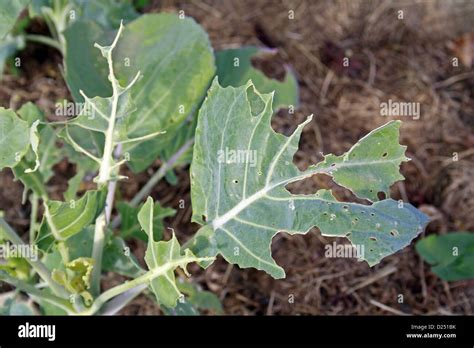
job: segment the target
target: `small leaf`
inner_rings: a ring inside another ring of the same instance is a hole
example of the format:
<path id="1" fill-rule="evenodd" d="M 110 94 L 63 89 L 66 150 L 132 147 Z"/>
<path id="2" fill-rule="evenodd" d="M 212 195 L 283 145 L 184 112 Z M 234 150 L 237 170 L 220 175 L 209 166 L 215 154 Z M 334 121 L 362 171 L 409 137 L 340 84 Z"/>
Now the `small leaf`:
<path id="1" fill-rule="evenodd" d="M 103 210 L 105 203 L 105 190 L 97 191 L 88 191 L 80 200 L 70 202 L 50 201 L 46 203 L 47 212 L 40 227 L 36 243 L 41 250 L 47 251 L 55 240 L 64 240 L 80 232 L 86 227 L 93 223 L 98 215 Z"/>
<path id="2" fill-rule="evenodd" d="M 34 122 L 30 128 L 30 142 L 31 148 L 35 155 L 35 164 L 34 168 L 29 168 L 25 170 L 25 173 L 32 173 L 38 170 L 40 164 L 38 152 L 40 138 L 39 137 L 38 128 L 39 120 L 38 120 Z"/>
<path id="3" fill-rule="evenodd" d="M 78 294 L 82 296 L 87 306 L 91 304 L 93 299 L 88 290 L 90 287 L 90 279 L 94 264 L 94 259 L 90 258 L 80 257 L 70 262 L 65 265 L 65 271 L 54 269 L 51 275 L 52 279 L 69 291 L 72 294 Z"/>
<path id="4" fill-rule="evenodd" d="M 145 257 L 145 261 L 151 273 L 157 275 L 150 278 L 150 285 L 160 305 L 171 308 L 175 307 L 181 294 L 176 284 L 174 270 L 179 267 L 187 274 L 186 266 L 192 262 L 197 262 L 208 261 L 212 258 L 207 257 L 201 258 L 196 258 L 190 250 L 186 248 L 182 253 L 179 243 L 174 234 L 170 240 L 157 242 L 153 241 L 153 200 L 150 196 L 139 212 L 138 217 L 140 224 L 148 236 L 148 243 Z"/>
<path id="5" fill-rule="evenodd" d="M 144 273 L 144 271 L 141 267 L 133 254 L 122 238 L 110 234 L 104 249 L 103 262 L 103 266 L 104 270 L 114 272 L 127 277 L 135 278 Z"/>
<path id="6" fill-rule="evenodd" d="M 416 245 L 416 249 L 423 259 L 432 266 L 432 272 L 444 280 L 451 281 L 474 279 L 474 233 L 470 232 L 451 232 L 444 235 L 431 235 L 418 241 Z"/>
<path id="7" fill-rule="evenodd" d="M 222 87 L 230 86 L 237 87 L 244 85 L 248 80 L 252 80 L 257 89 L 262 93 L 268 93 L 275 92 L 273 103 L 274 110 L 292 105 L 295 107 L 298 105 L 298 86 L 296 78 L 290 69 L 286 68 L 286 72 L 284 80 L 280 81 L 268 77 L 261 71 L 252 66 L 252 58 L 265 53 L 272 55 L 273 51 L 252 46 L 248 46 L 235 49 L 229 49 L 218 51 L 216 55 L 217 76 Z"/>
<path id="8" fill-rule="evenodd" d="M 30 143 L 30 137 L 28 123 L 20 119 L 13 111 L 0 107 L 0 170 L 6 167 L 12 168 L 19 163 L 28 150 Z"/>
<path id="9" fill-rule="evenodd" d="M 84 177 L 85 175 L 85 171 L 80 168 L 79 168 L 75 176 L 68 180 L 68 189 L 66 190 L 64 194 L 64 198 L 66 202 L 70 202 L 72 200 L 76 200 L 77 196 L 77 193 Z"/>
<path id="10" fill-rule="evenodd" d="M 121 217 L 120 236 L 126 240 L 132 238 L 137 238 L 145 242 L 148 240 L 147 234 L 141 229 L 137 214 L 141 209 L 141 207 L 135 208 L 125 202 L 118 202 L 117 207 Z M 167 217 L 174 216 L 176 212 L 174 209 L 166 207 L 167 208 L 162 207 L 158 201 L 154 204 L 153 213 L 153 238 L 156 242 L 163 238 L 163 229 L 164 231 L 163 219 Z"/>
<path id="11" fill-rule="evenodd" d="M 281 230 L 294 235 L 306 233 L 314 226 L 318 227 L 323 235 L 346 237 L 355 245 L 364 247 L 365 252 L 362 256 L 371 266 L 407 245 L 422 231 L 428 220 L 426 216 L 407 203 L 399 205 L 397 201 L 388 199 L 369 205 L 339 202 L 326 189 L 311 195 L 291 194 L 285 187 L 289 184 L 319 174 L 332 175 L 334 179 L 362 196 L 372 197 L 368 193 L 386 188 L 399 178 L 398 165 L 404 158 L 404 148 L 396 144 L 398 136 L 398 124 L 390 123 L 372 132 L 355 145 L 347 154 L 360 154 L 362 160 L 345 155 L 339 157 L 327 156 L 326 160 L 302 172 L 293 163 L 293 157 L 297 149 L 301 132 L 310 119 L 299 125 L 292 135 L 288 137 L 274 132 L 271 126 L 272 108 L 272 94 L 260 94 L 250 82 L 239 88 L 222 88 L 215 80 L 199 114 L 191 173 L 191 192 L 193 211 L 193 220 L 203 225 L 194 239 L 192 250 L 198 255 L 211 255 L 222 254 L 226 260 L 242 267 L 253 267 L 265 271 L 276 278 L 282 278 L 286 273 L 272 259 L 270 247 L 273 236 Z M 383 157 L 383 146 L 362 154 L 358 149 L 366 149 L 368 145 L 378 145 L 378 141 L 386 146 L 385 151 L 395 152 Z M 361 171 L 361 161 L 365 167 Z M 351 175 L 358 179 L 352 181 Z"/>

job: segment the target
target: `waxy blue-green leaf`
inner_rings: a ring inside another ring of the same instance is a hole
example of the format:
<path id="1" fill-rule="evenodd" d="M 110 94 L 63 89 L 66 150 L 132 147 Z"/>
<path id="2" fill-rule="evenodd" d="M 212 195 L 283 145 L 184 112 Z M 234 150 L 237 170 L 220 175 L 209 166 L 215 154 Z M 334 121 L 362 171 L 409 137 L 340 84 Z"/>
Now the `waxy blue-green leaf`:
<path id="1" fill-rule="evenodd" d="M 128 142 L 123 145 L 123 151 L 131 153 L 129 165 L 134 171 L 141 171 L 150 165 L 158 156 L 186 118 L 195 112 L 202 99 L 215 71 L 213 54 L 207 35 L 202 28 L 189 18 L 181 19 L 176 15 L 163 13 L 159 14 L 144 15 L 126 25 L 123 36 L 119 41 L 114 56 L 114 67 L 117 77 L 123 85 L 133 79 L 138 70 L 144 77 L 130 89 L 131 99 L 136 108 L 123 124 L 123 136 L 129 139 L 139 139 L 161 131 L 167 131 L 166 135 L 142 141 Z M 106 97 L 110 96 L 111 92 L 107 76 L 107 67 L 93 47 L 95 42 L 102 44 L 110 41 L 110 34 L 105 33 L 95 24 L 78 22 L 66 31 L 67 50 L 66 57 L 66 80 L 76 101 L 83 101 L 78 91 L 81 89 L 91 98 L 95 96 Z M 95 123 L 93 127 L 101 127 Z"/>
<path id="2" fill-rule="evenodd" d="M 259 94 L 251 82 L 239 88 L 222 88 L 215 80 L 199 113 L 191 172 L 191 191 L 193 210 L 193 220 L 203 225 L 194 239 L 191 248 L 197 255 L 215 255 L 219 253 L 228 261 L 243 267 L 253 267 L 265 271 L 276 278 L 282 278 L 285 274 L 272 258 L 270 246 L 273 236 L 280 231 L 295 234 L 307 233 L 312 227 L 318 227 L 323 235 L 346 237 L 355 245 L 365 246 L 365 253 L 360 257 L 373 266 L 383 258 L 407 246 L 423 229 L 427 221 L 426 216 L 407 203 L 400 204 L 390 198 L 370 205 L 338 202 L 329 191 L 321 190 L 312 195 L 292 194 L 284 187 L 289 184 L 319 173 L 333 176 L 334 180 L 362 196 L 367 192 L 383 189 L 398 178 L 398 165 L 406 158 L 402 155 L 404 148 L 398 144 L 398 122 L 391 122 L 371 132 L 344 155 L 337 157 L 331 155 L 318 164 L 302 172 L 292 163 L 303 127 L 311 120 L 311 116 L 288 137 L 273 131 L 271 124 L 273 94 Z M 360 154 L 354 160 L 348 155 L 379 141 L 384 144 L 371 154 Z M 382 155 L 386 152 L 397 154 L 398 164 L 390 157 Z M 385 166 L 379 164 L 386 159 L 391 165 Z"/>
<path id="3" fill-rule="evenodd" d="M 217 75 L 221 86 L 225 87 L 229 86 L 238 87 L 244 85 L 247 81 L 252 80 L 257 89 L 262 93 L 266 93 L 275 92 L 273 103 L 273 108 L 277 109 L 291 106 L 296 107 L 298 104 L 298 83 L 293 73 L 289 68 L 285 67 L 286 73 L 283 81 L 281 81 L 267 77 L 263 72 L 252 66 L 252 58 L 263 54 L 272 54 L 277 53 L 273 50 L 264 49 L 253 46 L 240 47 L 242 48 L 220 50 L 216 54 L 216 59 Z"/>
<path id="4" fill-rule="evenodd" d="M 19 163 L 22 158 L 28 151 L 30 144 L 30 130 L 27 122 L 21 119 L 11 110 L 0 107 L 0 170 L 6 167 L 12 168 Z"/>
<path id="5" fill-rule="evenodd" d="M 64 202 L 60 201 L 48 201 L 45 205 L 46 210 L 44 216 L 37 238 L 36 243 L 41 250 L 48 251 L 55 240 L 65 240 L 78 233 L 94 222 L 99 213 L 103 210 L 105 203 L 105 190 L 98 191 L 93 190 L 88 192 L 77 201 Z"/>
<path id="6" fill-rule="evenodd" d="M 7 33 L 12 29 L 18 17 L 23 9 L 28 3 L 31 0 L 9 0 L 7 1 L 2 1 L 0 8 L 0 40 L 4 38 Z"/>
<path id="7" fill-rule="evenodd" d="M 452 232 L 444 235 L 431 235 L 418 241 L 416 245 L 416 249 L 423 259 L 432 266 L 432 272 L 444 280 L 449 281 L 456 281 L 461 280 L 474 279 L 474 233 L 470 232 Z"/>
<path id="8" fill-rule="evenodd" d="M 186 266 L 190 263 L 195 262 L 208 262 L 214 258 L 212 257 L 197 258 L 188 248 L 181 252 L 181 248 L 174 234 L 170 240 L 157 242 L 153 241 L 153 228 L 154 206 L 152 197 L 148 197 L 146 202 L 141 209 L 138 215 L 138 219 L 141 226 L 148 236 L 148 243 L 145 257 L 145 261 L 151 273 L 150 280 L 150 286 L 154 293 L 159 304 L 171 308 L 175 307 L 181 294 L 177 285 L 174 272 L 177 267 L 181 268 L 187 274 Z"/>

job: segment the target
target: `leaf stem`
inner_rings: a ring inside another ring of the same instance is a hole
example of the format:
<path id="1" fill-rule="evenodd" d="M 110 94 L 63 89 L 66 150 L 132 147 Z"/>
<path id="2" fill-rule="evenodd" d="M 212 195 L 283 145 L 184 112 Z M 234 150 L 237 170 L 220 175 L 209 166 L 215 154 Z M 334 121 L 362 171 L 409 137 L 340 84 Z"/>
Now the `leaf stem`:
<path id="1" fill-rule="evenodd" d="M 167 171 L 173 168 L 176 164 L 176 163 L 193 144 L 195 139 L 193 138 L 187 141 L 179 150 L 170 157 L 170 159 L 162 164 L 158 171 L 153 174 L 148 181 L 142 188 L 133 198 L 129 203 L 133 207 L 138 206 L 150 193 L 159 181 L 166 175 Z M 120 215 L 117 215 L 113 220 L 111 224 L 112 228 L 116 228 L 120 225 L 121 219 Z"/>
<path id="2" fill-rule="evenodd" d="M 113 298 L 134 288 L 141 287 L 145 284 L 149 283 L 156 278 L 167 273 L 169 271 L 192 262 L 202 262 L 214 260 L 214 257 L 204 257 L 200 258 L 194 257 L 188 257 L 166 263 L 153 269 L 134 279 L 116 286 L 104 292 L 97 298 L 89 309 L 78 314 L 85 315 L 90 315 L 94 314 L 101 309 L 101 307 Z M 146 288 L 144 286 L 142 290 Z"/>
<path id="3" fill-rule="evenodd" d="M 25 34 L 25 39 L 32 42 L 39 43 L 52 47 L 58 50 L 62 53 L 63 53 L 62 48 L 60 43 L 52 38 L 46 36 L 40 35 L 31 34 L 27 34 L 26 36 Z"/>
<path id="4" fill-rule="evenodd" d="M 48 302 L 64 310 L 69 314 L 76 314 L 70 302 L 66 299 L 53 295 L 44 292 L 32 285 L 20 280 L 13 277 L 8 276 L 5 272 L 0 272 L 0 280 L 1 280 L 27 293 L 30 297 L 43 300 Z"/>
<path id="5" fill-rule="evenodd" d="M 109 123 L 105 138 L 104 150 L 102 159 L 100 163 L 99 174 L 96 180 L 98 186 L 102 186 L 107 185 L 107 192 L 106 205 L 104 211 L 96 218 L 92 255 L 95 262 L 91 277 L 91 291 L 93 296 L 97 296 L 100 292 L 100 280 L 102 268 L 102 260 L 105 238 L 105 233 L 106 227 L 109 222 L 114 200 L 116 181 L 111 181 L 111 176 L 113 169 L 113 156 L 115 144 L 114 143 L 114 134 L 118 103 L 120 95 L 120 87 L 114 73 L 113 66 L 112 52 L 116 45 L 123 29 L 122 23 L 111 46 L 107 47 L 103 47 L 97 44 L 94 45 L 99 48 L 107 59 L 109 71 L 109 79 L 112 85 L 113 92 L 112 99 L 111 112 L 108 119 Z M 117 152 L 121 151 L 119 147 Z"/>
<path id="6" fill-rule="evenodd" d="M 29 232 L 29 241 L 32 245 L 33 244 L 36 238 L 37 223 L 38 203 L 39 199 L 38 198 L 38 194 L 34 193 L 30 195 L 31 209 L 30 223 Z"/>

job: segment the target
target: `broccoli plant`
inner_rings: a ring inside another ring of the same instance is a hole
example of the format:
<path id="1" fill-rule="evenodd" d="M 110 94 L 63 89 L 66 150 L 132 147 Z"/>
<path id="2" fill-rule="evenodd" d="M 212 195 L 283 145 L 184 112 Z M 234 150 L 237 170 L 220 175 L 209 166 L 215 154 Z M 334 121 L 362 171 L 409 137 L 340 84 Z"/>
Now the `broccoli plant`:
<path id="1" fill-rule="evenodd" d="M 32 250 L 31 255 L 10 256 L 0 268 L 0 279 L 25 294 L 38 305 L 43 314 L 91 315 L 116 313 L 142 292 L 152 295 L 165 314 L 193 314 L 200 309 L 221 310 L 217 299 L 187 280 L 189 263 L 207 267 L 220 255 L 228 262 L 243 268 L 257 268 L 276 278 L 284 278 L 285 272 L 272 258 L 270 246 L 275 233 L 304 234 L 316 226 L 324 236 L 345 237 L 354 245 L 363 245 L 366 251 L 361 257 L 371 266 L 408 245 L 424 228 L 428 219 L 410 204 L 388 198 L 379 200 L 382 192 L 388 197 L 390 185 L 404 177 L 399 173 L 399 164 L 408 160 L 399 139 L 400 122 L 394 121 L 370 132 L 343 155 L 326 155 L 323 160 L 301 171 L 292 162 L 304 126 L 313 120 L 310 115 L 290 136 L 276 133 L 270 125 L 275 109 L 296 106 L 298 101 L 296 80 L 288 69 L 284 81 L 271 80 L 251 65 L 251 58 L 261 50 L 250 47 L 220 51 L 215 55 L 204 30 L 190 18 L 168 14 L 142 15 L 115 30 L 84 17 L 71 22 L 57 34 L 64 57 L 65 79 L 76 104 L 81 106 L 78 115 L 69 115 L 67 107 L 62 108 L 66 120 L 50 122 L 35 105 L 28 103 L 16 111 L 0 108 L 0 168 L 10 168 L 23 185 L 32 208 L 28 243 L 0 216 L 0 230 L 3 246 Z M 190 163 L 192 219 L 203 227 L 189 240 L 182 244 L 174 233 L 165 239 L 163 217 L 173 217 L 175 211 L 148 197 L 152 189 L 163 178 L 176 183 L 173 169 Z M 337 184 L 350 190 L 362 203 L 338 201 L 330 190 L 322 189 L 311 195 L 291 194 L 286 185 L 319 174 L 329 175 Z M 130 202 L 116 201 L 117 185 L 128 185 L 121 169 L 126 165 L 135 173 L 148 169 L 158 158 L 162 165 Z M 52 166 L 65 157 L 77 165 L 77 174 L 71 179 L 63 201 L 50 200 L 47 183 L 54 174 Z M 103 292 L 100 280 L 105 272 L 114 272 L 130 279 Z M 130 239 L 141 239 L 148 246 L 141 264 L 126 245 Z M 90 176 L 95 187 L 80 195 L 77 187 Z"/>

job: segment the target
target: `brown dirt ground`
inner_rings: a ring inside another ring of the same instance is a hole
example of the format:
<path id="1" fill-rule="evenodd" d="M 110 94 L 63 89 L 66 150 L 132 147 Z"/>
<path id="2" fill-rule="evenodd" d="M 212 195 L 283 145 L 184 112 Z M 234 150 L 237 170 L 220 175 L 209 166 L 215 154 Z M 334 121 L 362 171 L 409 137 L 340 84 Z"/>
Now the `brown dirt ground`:
<path id="1" fill-rule="evenodd" d="M 278 48 L 278 55 L 265 71 L 278 76 L 283 62 L 292 66 L 299 80 L 301 97 L 301 106 L 293 116 L 283 109 L 274 119 L 273 128 L 288 135 L 309 114 L 315 114 L 315 120 L 305 128 L 295 162 L 302 168 L 319 160 L 321 152 L 341 154 L 366 133 L 389 120 L 379 115 L 380 103 L 388 99 L 421 102 L 421 119 L 402 118 L 401 142 L 408 146 L 408 156 L 413 160 L 401 166 L 406 181 L 395 184 L 391 196 L 411 202 L 433 218 L 425 233 L 444 233 L 457 230 L 474 230 L 474 72 L 464 66 L 452 67 L 448 43 L 462 34 L 472 32 L 474 23 L 474 3 L 467 1 L 336 1 L 216 0 L 212 1 L 152 1 L 145 11 L 152 12 L 184 10 L 207 30 L 215 49 L 251 44 Z M 205 271 L 195 270 L 194 277 L 203 287 L 216 293 L 222 300 L 226 314 L 314 315 L 394 314 L 474 314 L 474 281 L 447 283 L 436 277 L 420 259 L 411 245 L 372 268 L 351 259 L 329 259 L 324 256 L 324 245 L 333 241 L 321 236 L 316 229 L 305 236 L 278 235 L 272 243 L 275 259 L 288 272 L 285 280 L 274 280 L 262 272 L 230 266 L 220 260 Z M 25 63 L 21 77 L 7 76 L 0 86 L 0 105 L 16 107 L 29 100 L 36 101 L 46 112 L 52 112 L 56 100 L 68 96 L 58 68 L 60 59 L 55 52 L 34 46 L 23 53 Z M 178 169 L 179 185 L 175 188 L 161 181 L 152 194 L 165 205 L 177 208 L 180 198 L 188 202 L 167 225 L 175 228 L 181 241 L 190 237 L 198 227 L 189 224 L 191 213 L 187 168 Z M 5 210 L 7 219 L 19 230 L 27 229 L 29 206 L 21 206 L 21 185 L 13 182 L 11 173 L 5 172 L 0 175 L 0 210 Z M 50 183 L 51 195 L 59 199 L 75 169 L 66 161 L 56 167 L 57 176 Z M 121 313 L 131 315 L 160 313 L 151 299 L 141 295 Z M 294 185 L 292 191 L 310 193 L 321 187 L 335 186 L 329 179 L 317 176 Z M 135 175 L 119 189 L 124 198 L 131 197 L 147 180 L 149 173 Z M 340 62 L 344 56 L 351 56 L 351 66 L 343 69 Z M 119 281 L 118 277 L 108 276 L 103 284 L 108 287 Z M 132 246 L 138 256 L 143 255 L 144 245 L 137 243 Z M 346 191 L 335 187 L 340 198 L 349 198 Z M 288 19 L 288 10 L 294 10 L 295 20 Z M 397 19 L 398 10 L 403 10 L 404 20 Z M 403 303 L 398 303 L 398 294 L 404 295 Z M 453 161 L 453 152 L 458 154 L 458 161 Z"/>

